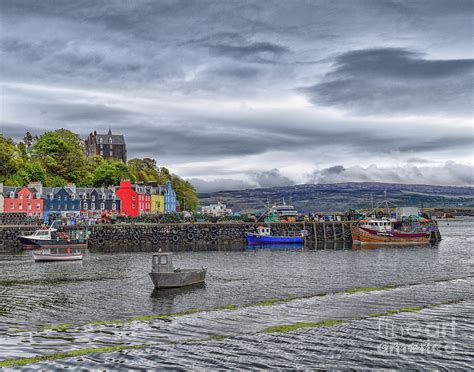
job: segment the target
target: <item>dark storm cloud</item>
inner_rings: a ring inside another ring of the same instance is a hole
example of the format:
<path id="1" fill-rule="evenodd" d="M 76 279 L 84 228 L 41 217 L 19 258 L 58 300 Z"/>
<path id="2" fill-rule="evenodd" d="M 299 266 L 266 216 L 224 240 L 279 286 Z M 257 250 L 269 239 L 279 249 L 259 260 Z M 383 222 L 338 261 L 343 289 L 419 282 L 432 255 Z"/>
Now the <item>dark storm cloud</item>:
<path id="1" fill-rule="evenodd" d="M 406 49 L 396 48 L 380 48 L 374 49 L 352 51 L 341 55 L 337 57 L 333 66 L 333 70 L 326 75 L 323 81 L 302 90 L 308 94 L 314 104 L 320 105 L 339 106 L 360 112 L 376 114 L 380 112 L 419 113 L 459 112 L 466 113 L 472 112 L 472 94 L 474 86 L 473 74 L 474 68 L 474 59 L 445 60 L 425 59 L 420 54 Z"/>

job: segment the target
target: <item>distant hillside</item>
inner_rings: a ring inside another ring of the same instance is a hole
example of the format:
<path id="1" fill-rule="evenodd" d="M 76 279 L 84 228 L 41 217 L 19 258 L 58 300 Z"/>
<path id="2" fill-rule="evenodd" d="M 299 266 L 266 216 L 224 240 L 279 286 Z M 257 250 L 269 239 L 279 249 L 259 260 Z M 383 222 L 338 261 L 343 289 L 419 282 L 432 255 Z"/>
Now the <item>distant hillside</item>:
<path id="1" fill-rule="evenodd" d="M 201 205 L 219 201 L 225 202 L 229 207 L 236 211 L 241 211 L 247 209 L 261 209 L 265 204 L 281 202 L 284 198 L 287 203 L 291 203 L 301 212 L 307 213 L 317 211 L 345 211 L 349 209 L 369 208 L 372 195 L 375 204 L 383 199 L 384 191 L 387 190 L 387 199 L 400 206 L 449 207 L 474 207 L 474 187 L 460 187 L 425 185 L 415 185 L 380 183 L 367 182 L 368 183 L 309 184 L 291 186 L 216 192 L 199 194 L 199 200 Z"/>

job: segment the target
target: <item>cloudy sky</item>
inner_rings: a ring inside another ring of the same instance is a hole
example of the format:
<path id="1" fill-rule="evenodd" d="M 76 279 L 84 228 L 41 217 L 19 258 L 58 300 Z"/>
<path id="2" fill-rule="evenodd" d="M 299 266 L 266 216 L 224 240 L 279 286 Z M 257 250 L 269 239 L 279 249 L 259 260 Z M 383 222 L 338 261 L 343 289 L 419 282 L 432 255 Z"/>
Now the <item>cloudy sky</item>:
<path id="1" fill-rule="evenodd" d="M 319 0 L 195 1 L 96 1 L 42 1 L 0 0 L 0 133 L 19 140 L 27 130 L 35 134 L 62 127 L 78 132 L 85 137 L 90 131 L 122 133 L 126 136 L 129 157 L 153 157 L 176 173 L 191 180 L 200 191 L 281 185 L 312 182 L 374 181 L 460 185 L 474 185 L 473 73 L 474 69 L 474 2 L 470 0 L 390 1 L 378 0 L 330 1 Z"/>

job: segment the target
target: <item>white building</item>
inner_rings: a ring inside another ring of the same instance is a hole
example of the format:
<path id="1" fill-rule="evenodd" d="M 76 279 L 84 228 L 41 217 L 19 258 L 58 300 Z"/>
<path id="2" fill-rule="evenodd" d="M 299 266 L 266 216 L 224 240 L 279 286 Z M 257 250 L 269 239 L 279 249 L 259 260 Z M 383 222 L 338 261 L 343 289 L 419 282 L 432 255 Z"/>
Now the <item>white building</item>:
<path id="1" fill-rule="evenodd" d="M 201 209 L 201 213 L 206 214 L 210 214 L 214 216 L 220 216 L 225 215 L 232 214 L 232 209 L 226 207 L 226 205 L 220 202 L 216 203 L 218 204 L 211 204 L 207 206 L 202 206 Z"/>

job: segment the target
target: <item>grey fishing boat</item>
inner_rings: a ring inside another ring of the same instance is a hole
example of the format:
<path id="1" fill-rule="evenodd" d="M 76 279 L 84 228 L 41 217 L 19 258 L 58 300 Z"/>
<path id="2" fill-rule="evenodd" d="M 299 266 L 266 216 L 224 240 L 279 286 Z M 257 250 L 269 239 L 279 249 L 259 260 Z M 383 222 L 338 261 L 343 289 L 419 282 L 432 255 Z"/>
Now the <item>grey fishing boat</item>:
<path id="1" fill-rule="evenodd" d="M 149 274 L 156 288 L 162 289 L 167 288 L 174 288 L 187 286 L 204 282 L 206 275 L 206 268 L 196 269 L 182 269 L 173 267 L 172 258 L 172 252 L 161 253 L 161 252 L 153 255 L 152 266 L 152 272 Z"/>

